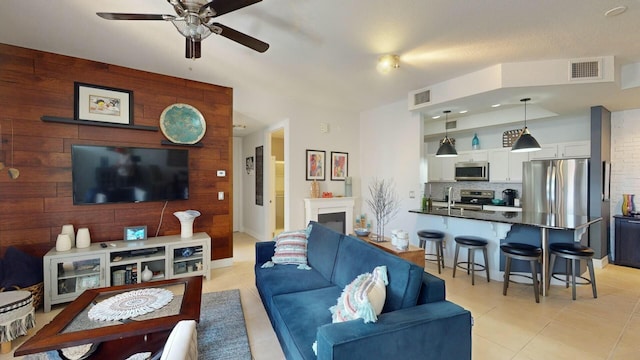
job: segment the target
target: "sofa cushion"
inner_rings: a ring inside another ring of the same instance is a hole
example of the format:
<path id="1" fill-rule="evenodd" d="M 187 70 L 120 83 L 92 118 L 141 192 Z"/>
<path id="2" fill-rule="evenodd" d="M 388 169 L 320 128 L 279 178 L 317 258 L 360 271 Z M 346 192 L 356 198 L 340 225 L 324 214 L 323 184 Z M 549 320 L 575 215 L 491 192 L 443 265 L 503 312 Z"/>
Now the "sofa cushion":
<path id="1" fill-rule="evenodd" d="M 334 264 L 336 259 L 340 241 L 344 235 L 314 221 L 310 222 L 311 230 L 308 239 L 308 265 L 317 270 L 327 279 L 331 279 L 334 269 Z"/>
<path id="2" fill-rule="evenodd" d="M 305 271 L 298 270 L 295 265 L 280 265 L 268 268 L 261 268 L 258 264 L 255 267 L 255 277 L 256 284 L 267 310 L 271 309 L 272 298 L 276 295 L 334 286 L 329 280 L 324 278 L 316 269 Z M 333 300 L 337 299 L 337 295 Z"/>
<path id="3" fill-rule="evenodd" d="M 334 305 L 342 290 L 339 286 L 332 286 L 324 288 L 295 293 L 283 294 L 274 296 L 272 317 L 274 317 L 273 325 L 287 359 L 300 359 L 300 354 L 305 359 L 316 359 L 312 346 L 315 341 L 318 327 L 332 322 L 331 314 L 328 308 Z"/>
<path id="4" fill-rule="evenodd" d="M 344 289 L 336 305 L 330 308 L 332 315 L 332 323 L 354 320 L 360 318 L 366 323 L 377 321 L 377 317 L 381 312 L 383 308 L 386 296 L 387 275 L 385 266 L 378 266 L 370 273 L 361 274 L 348 285 Z"/>
<path id="5" fill-rule="evenodd" d="M 307 238 L 309 229 L 293 231 L 286 231 L 279 234 L 275 237 L 275 252 L 272 258 L 272 262 L 275 264 L 286 264 L 307 265 Z"/>
<path id="6" fill-rule="evenodd" d="M 349 236 L 344 236 L 339 247 L 332 282 L 343 289 L 348 284 L 358 275 L 370 271 L 377 266 L 386 265 L 389 284 L 386 289 L 386 299 L 383 313 L 416 305 L 422 281 L 423 268 L 382 250 L 360 239 Z"/>

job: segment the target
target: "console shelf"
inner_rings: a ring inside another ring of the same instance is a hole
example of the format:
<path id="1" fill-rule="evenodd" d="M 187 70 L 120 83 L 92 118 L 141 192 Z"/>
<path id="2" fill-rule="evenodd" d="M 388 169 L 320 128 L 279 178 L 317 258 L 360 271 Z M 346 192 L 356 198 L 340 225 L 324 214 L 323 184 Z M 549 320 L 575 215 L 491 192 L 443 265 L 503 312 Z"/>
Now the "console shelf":
<path id="1" fill-rule="evenodd" d="M 75 248 L 62 253 L 52 249 L 44 257 L 44 312 L 51 311 L 51 305 L 73 301 L 86 289 L 142 282 L 142 272 L 147 267 L 154 273 L 150 281 L 201 275 L 210 278 L 210 248 L 211 238 L 204 232 L 194 234 L 191 238 L 183 239 L 178 235 L 156 237 L 143 240 L 105 242 L 109 245 L 105 248 L 94 242 L 90 247 L 81 249 Z"/>

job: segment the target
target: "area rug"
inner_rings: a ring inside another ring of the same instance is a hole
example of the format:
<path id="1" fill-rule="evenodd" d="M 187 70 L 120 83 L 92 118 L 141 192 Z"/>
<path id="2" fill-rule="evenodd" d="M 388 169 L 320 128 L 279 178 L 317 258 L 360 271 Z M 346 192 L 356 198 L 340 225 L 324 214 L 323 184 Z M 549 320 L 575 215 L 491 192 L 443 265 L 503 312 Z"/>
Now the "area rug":
<path id="1" fill-rule="evenodd" d="M 239 289 L 202 294 L 200 321 L 197 326 L 198 338 L 198 351 L 200 360 L 252 360 L 239 291 Z M 35 354 L 26 356 L 25 359 L 32 360 L 62 360 L 57 351 L 50 351 L 45 353 Z"/>

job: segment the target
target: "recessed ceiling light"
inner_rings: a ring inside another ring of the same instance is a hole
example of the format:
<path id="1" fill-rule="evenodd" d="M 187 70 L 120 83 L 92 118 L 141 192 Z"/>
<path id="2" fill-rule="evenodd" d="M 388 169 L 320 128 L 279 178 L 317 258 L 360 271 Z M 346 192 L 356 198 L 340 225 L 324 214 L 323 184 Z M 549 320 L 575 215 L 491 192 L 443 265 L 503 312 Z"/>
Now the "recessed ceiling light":
<path id="1" fill-rule="evenodd" d="M 491 105 L 491 107 L 496 108 L 501 106 L 501 104 L 495 104 Z"/>
<path id="2" fill-rule="evenodd" d="M 459 111 L 460 114 L 464 114 L 468 112 L 468 110 L 463 110 Z"/>
<path id="3" fill-rule="evenodd" d="M 619 15 L 623 13 L 627 10 L 627 7 L 625 6 L 617 6 L 605 12 L 604 16 L 607 17 L 611 17 Z"/>
<path id="4" fill-rule="evenodd" d="M 442 116 L 439 115 L 435 115 L 437 116 L 432 116 L 432 119 L 438 119 Z"/>

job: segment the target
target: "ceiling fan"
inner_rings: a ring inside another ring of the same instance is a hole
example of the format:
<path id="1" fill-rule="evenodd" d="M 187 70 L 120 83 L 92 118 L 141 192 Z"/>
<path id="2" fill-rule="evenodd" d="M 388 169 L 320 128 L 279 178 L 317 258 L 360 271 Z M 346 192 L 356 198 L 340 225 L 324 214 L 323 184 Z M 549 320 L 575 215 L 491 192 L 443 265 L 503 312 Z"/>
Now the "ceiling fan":
<path id="1" fill-rule="evenodd" d="M 214 21 L 216 17 L 262 1 L 263 0 L 215 0 L 208 2 L 204 0 L 167 0 L 173 7 L 177 15 L 154 14 L 113 13 L 101 12 L 95 13 L 100 17 L 110 20 L 159 20 L 170 21 L 186 39 L 186 58 L 201 58 L 201 41 L 213 33 L 217 34 L 262 53 L 269 49 L 269 44 Z"/>

